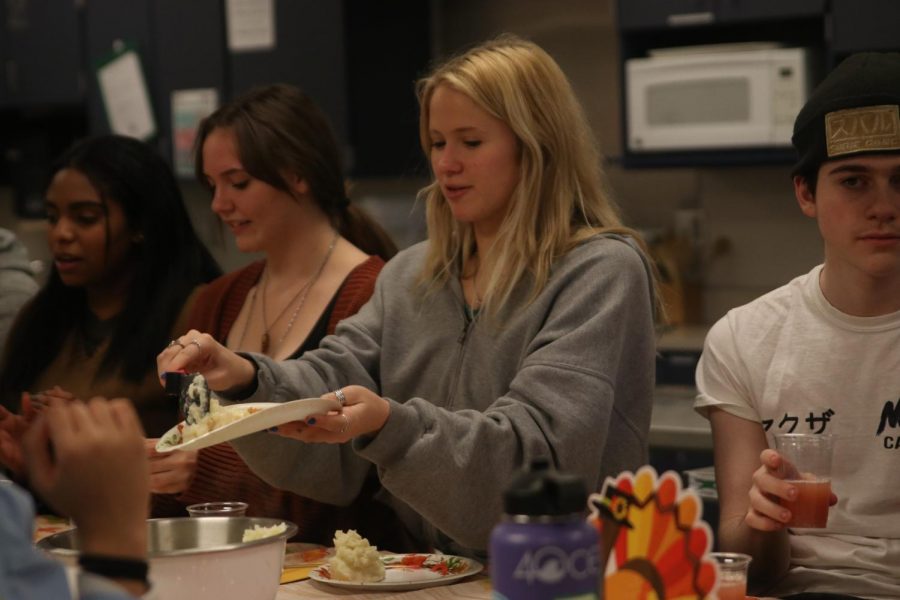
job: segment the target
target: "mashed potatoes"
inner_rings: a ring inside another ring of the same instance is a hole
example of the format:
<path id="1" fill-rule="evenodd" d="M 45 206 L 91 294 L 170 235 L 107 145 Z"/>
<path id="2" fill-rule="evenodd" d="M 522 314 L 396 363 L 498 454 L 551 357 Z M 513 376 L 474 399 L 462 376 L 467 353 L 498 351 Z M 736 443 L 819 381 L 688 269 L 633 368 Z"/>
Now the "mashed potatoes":
<path id="1" fill-rule="evenodd" d="M 244 531 L 242 537 L 242 542 L 252 541 L 274 536 L 281 534 L 287 530 L 287 525 L 283 522 L 276 525 L 266 527 L 266 526 L 257 525 Z"/>
<path id="2" fill-rule="evenodd" d="M 188 424 L 187 420 L 181 431 L 182 437 L 181 443 L 184 443 L 230 423 L 239 420 L 256 411 L 256 409 L 242 407 L 238 405 L 226 407 L 222 407 L 217 398 L 211 397 L 209 405 L 209 411 L 196 420 L 194 424 Z M 191 411 L 196 407 L 192 406 Z"/>
<path id="3" fill-rule="evenodd" d="M 368 540 L 360 536 L 356 531 L 351 529 L 345 532 L 339 530 L 335 532 L 334 540 L 335 554 L 328 562 L 329 573 L 333 579 L 363 583 L 377 582 L 383 580 L 385 576 L 385 568 L 379 556 L 377 548 L 369 544 Z"/>

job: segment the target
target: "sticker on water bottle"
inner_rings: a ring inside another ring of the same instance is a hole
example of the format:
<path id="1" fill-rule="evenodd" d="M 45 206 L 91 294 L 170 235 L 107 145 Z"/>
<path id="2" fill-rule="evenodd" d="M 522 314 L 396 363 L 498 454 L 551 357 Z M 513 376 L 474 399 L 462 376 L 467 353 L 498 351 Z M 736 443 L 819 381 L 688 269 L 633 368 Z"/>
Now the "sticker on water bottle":
<path id="1" fill-rule="evenodd" d="M 554 546 L 546 546 L 533 551 L 528 551 L 523 554 L 513 573 L 513 577 L 523 581 L 529 585 L 539 584 L 550 585 L 556 584 L 565 579 L 576 580 L 583 580 L 587 578 L 597 579 L 599 567 L 599 556 L 597 548 L 577 548 L 568 554 L 564 549 Z"/>

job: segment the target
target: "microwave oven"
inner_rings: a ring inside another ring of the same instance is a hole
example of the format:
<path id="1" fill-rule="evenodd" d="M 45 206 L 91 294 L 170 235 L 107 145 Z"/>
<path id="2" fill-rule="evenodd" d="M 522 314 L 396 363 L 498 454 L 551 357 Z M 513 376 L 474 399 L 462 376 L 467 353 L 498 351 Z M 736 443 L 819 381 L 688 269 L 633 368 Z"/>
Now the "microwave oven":
<path id="1" fill-rule="evenodd" d="M 794 120 L 805 102 L 810 89 L 809 50 L 804 48 L 763 47 L 747 49 L 714 51 L 675 49 L 646 57 L 627 60 L 625 67 L 626 84 L 627 146 L 631 152 L 731 149 L 790 146 Z"/>

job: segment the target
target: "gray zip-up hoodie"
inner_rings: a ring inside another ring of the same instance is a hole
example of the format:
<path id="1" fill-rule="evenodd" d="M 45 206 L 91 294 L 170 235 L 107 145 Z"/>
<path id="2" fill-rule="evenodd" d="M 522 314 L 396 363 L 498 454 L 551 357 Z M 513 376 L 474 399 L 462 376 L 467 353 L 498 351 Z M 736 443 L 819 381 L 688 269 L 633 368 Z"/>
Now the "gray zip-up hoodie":
<path id="1" fill-rule="evenodd" d="M 423 296 L 417 282 L 426 251 L 427 241 L 398 254 L 382 271 L 373 296 L 357 315 L 340 322 L 335 334 L 299 359 L 277 363 L 262 355 L 252 355 L 259 367 L 257 390 L 246 401 L 283 401 L 319 395 L 352 384 L 363 385 L 390 400 L 391 414 L 381 431 L 340 445 L 309 444 L 262 433 L 231 442 L 255 473 L 272 485 L 324 502 L 347 505 L 358 493 L 368 470 L 375 464 L 382 486 L 381 499 L 393 507 L 423 548 L 433 547 L 455 554 L 480 555 L 487 549 L 490 532 L 502 515 L 502 495 L 513 474 L 537 457 L 547 457 L 559 469 L 582 476 L 590 489 L 599 489 L 605 477 L 645 464 L 654 379 L 654 330 L 648 273 L 639 253 L 621 238 L 593 237 L 556 262 L 546 288 L 523 309 L 520 302 L 529 296 L 529 282 L 521 282 L 513 292 L 520 309 L 501 312 L 500 327 L 485 318 L 467 319 L 461 287 L 456 277 L 435 294 Z"/>
<path id="2" fill-rule="evenodd" d="M 5 345 L 7 336 L 20 309 L 38 289 L 33 272 L 30 266 L 25 248 L 16 238 L 12 231 L 0 228 L 0 355 Z"/>

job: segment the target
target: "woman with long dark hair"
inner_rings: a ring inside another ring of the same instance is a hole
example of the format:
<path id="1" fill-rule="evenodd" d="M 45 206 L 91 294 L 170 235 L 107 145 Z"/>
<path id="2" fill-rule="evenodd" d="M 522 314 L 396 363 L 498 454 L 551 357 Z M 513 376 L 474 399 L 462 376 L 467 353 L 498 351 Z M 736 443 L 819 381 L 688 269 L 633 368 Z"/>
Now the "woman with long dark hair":
<path id="1" fill-rule="evenodd" d="M 85 399 L 96 395 L 131 398 L 147 435 L 159 435 L 178 421 L 177 401 L 167 398 L 157 382 L 154 365 L 159 346 L 184 329 L 193 294 L 199 286 L 221 274 L 217 264 L 194 231 L 177 184 L 167 163 L 146 144 L 131 138 L 109 135 L 83 139 L 65 152 L 56 165 L 46 193 L 47 237 L 53 260 L 46 283 L 18 316 L 4 350 L 0 375 L 0 400 L 5 410 L 0 411 L 0 423 L 16 417 L 8 411 L 27 413 L 33 392 Z"/>

